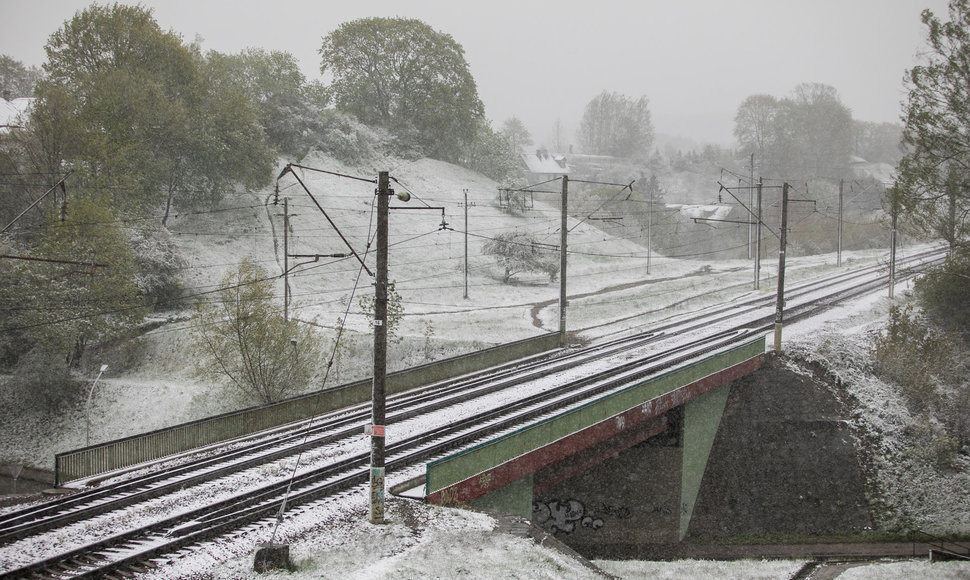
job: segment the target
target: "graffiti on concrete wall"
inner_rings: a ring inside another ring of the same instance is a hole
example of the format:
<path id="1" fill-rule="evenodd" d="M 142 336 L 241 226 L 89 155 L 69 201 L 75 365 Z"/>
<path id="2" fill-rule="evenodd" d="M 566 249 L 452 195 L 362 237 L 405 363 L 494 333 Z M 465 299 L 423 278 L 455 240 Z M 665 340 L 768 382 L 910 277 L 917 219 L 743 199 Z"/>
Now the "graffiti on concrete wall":
<path id="1" fill-rule="evenodd" d="M 533 501 L 533 522 L 551 533 L 572 533 L 579 527 L 587 528 L 598 531 L 604 524 L 603 520 L 595 516 L 592 512 L 588 511 L 584 503 L 575 499 L 567 499 L 569 500 Z"/>
<path id="2" fill-rule="evenodd" d="M 564 500 L 539 500 L 533 501 L 532 521 L 548 532 L 570 534 L 581 528 L 597 531 L 604 527 L 608 521 L 628 520 L 634 516 L 630 507 L 612 505 L 602 502 L 595 502 L 588 505 L 579 499 L 568 499 Z M 639 507 L 637 511 L 642 516 L 670 517 L 677 509 L 661 503 L 654 505 L 646 504 Z"/>

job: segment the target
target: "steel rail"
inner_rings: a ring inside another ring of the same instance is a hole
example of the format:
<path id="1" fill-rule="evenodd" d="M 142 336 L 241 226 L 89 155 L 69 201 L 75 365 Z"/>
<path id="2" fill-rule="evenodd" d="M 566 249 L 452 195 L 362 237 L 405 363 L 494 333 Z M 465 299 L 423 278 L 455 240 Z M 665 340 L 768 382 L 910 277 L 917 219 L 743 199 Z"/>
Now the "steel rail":
<path id="1" fill-rule="evenodd" d="M 881 280 L 871 280 L 867 283 L 863 285 L 857 286 L 853 289 L 842 291 L 840 299 L 846 299 L 844 297 L 857 295 L 864 292 L 870 291 L 872 287 L 877 287 L 885 282 Z M 663 333 L 651 333 L 632 337 L 632 340 L 637 341 L 641 344 L 645 344 L 663 337 Z M 799 318 L 810 315 L 810 305 L 800 306 L 801 312 L 792 314 L 789 319 L 790 322 Z M 609 344 L 620 349 L 631 348 L 630 339 L 618 339 Z M 346 436 L 359 433 L 357 428 L 349 429 L 339 434 L 335 434 L 327 441 L 335 441 L 341 436 Z M 834 279 L 844 278 L 844 276 L 841 275 L 825 279 L 824 283 L 814 282 L 810 284 L 805 284 L 806 288 L 815 288 L 821 284 L 831 284 Z M 837 299 L 827 296 L 812 301 L 813 304 L 829 304 Z M 740 327 L 747 329 L 747 332 L 758 332 L 771 326 L 769 324 L 752 331 L 750 323 Z M 419 409 L 406 412 L 409 417 L 423 412 L 427 412 L 427 409 Z M 485 420 L 483 416 L 476 416 L 467 420 L 476 423 Z M 570 368 L 576 365 L 567 365 L 564 367 L 561 366 L 553 370 L 548 370 L 547 374 L 553 372 L 558 372 L 564 368 Z M 730 316 L 737 316 L 736 304 L 728 308 L 736 310 Z M 544 393 L 536 397 L 548 398 L 551 393 Z M 772 317 L 768 315 L 759 320 L 766 321 L 770 321 Z M 641 365 L 645 364 L 643 360 L 630 364 L 637 365 Z M 319 440 L 313 442 L 313 446 L 324 444 Z M 577 388 L 578 383 L 571 383 L 569 388 Z M 616 352 L 612 347 L 605 350 L 612 352 Z M 753 310 L 764 306 L 752 306 Z M 869 267 L 870 270 L 874 271 L 879 268 Z M 240 467 L 230 468 L 232 470 L 238 470 Z M 507 384 L 500 388 L 509 388 Z M 710 341 L 710 338 L 705 338 L 704 341 Z M 514 382 L 513 380 L 513 384 L 517 384 L 522 381 Z M 432 396 L 437 396 L 432 394 L 423 397 Z M 710 324 L 709 320 L 705 325 L 706 326 Z M 805 290 L 808 292 L 817 290 Z M 114 492 L 117 493 L 117 489 L 113 489 Z M 755 304 L 760 301 L 754 300 Z M 350 423 L 348 419 L 345 424 Z M 59 561 L 64 562 L 64 558 Z M 728 336 L 732 333 L 727 332 Z M 71 559 L 70 555 L 66 558 Z"/>
<path id="2" fill-rule="evenodd" d="M 365 406 L 360 404 L 358 412 L 325 422 L 309 430 L 299 425 L 290 435 L 179 466 L 163 473 L 134 479 L 105 489 L 88 491 L 37 507 L 0 517 L 0 545 L 25 537 L 163 495 L 173 490 L 209 481 L 246 468 L 282 459 L 319 446 L 328 444 L 357 433 L 367 414 Z M 393 418 L 398 421 L 520 384 L 546 374 L 588 363 L 619 351 L 637 347 L 664 338 L 663 333 L 674 328 L 687 332 L 764 307 L 771 297 L 756 297 L 717 310 L 686 322 L 669 323 L 645 333 L 612 341 L 584 351 L 568 353 L 553 361 L 542 359 L 523 366 L 508 365 L 498 376 L 484 372 L 427 388 L 416 394 L 407 394 L 394 401 L 389 409 L 394 411 L 429 400 L 433 403 L 395 414 Z M 858 278 L 879 270 L 881 266 L 868 266 L 850 272 L 813 280 L 797 285 L 789 295 L 791 301 L 802 293 L 814 292 L 818 288 Z M 904 262 L 919 262 L 939 254 L 935 250 L 908 257 Z M 301 443 L 286 446 L 295 440 Z"/>
<path id="3" fill-rule="evenodd" d="M 283 480 L 246 493 L 89 544 L 6 573 L 4 577 L 13 578 L 54 575 L 71 578 L 97 576 L 138 565 L 163 552 L 171 552 L 226 530 L 238 528 L 275 514 L 289 482 Z M 502 431 L 515 428 L 541 417 L 613 390 L 714 350 L 735 344 L 742 338 L 751 338 L 751 332 L 741 335 L 734 331 L 698 339 L 687 344 L 613 367 L 609 374 L 612 379 L 597 375 L 582 378 L 524 398 L 512 404 L 458 420 L 436 430 L 419 434 L 388 446 L 390 460 L 387 465 L 389 470 L 399 469 L 437 456 Z M 369 454 L 363 453 L 297 476 L 292 484 L 296 491 L 286 502 L 291 508 L 350 488 L 366 480 Z M 113 561 L 115 555 L 139 544 L 151 545 L 148 549 Z M 555 396 L 555 402 L 546 402 Z M 341 475 L 350 469 L 353 473 Z"/>

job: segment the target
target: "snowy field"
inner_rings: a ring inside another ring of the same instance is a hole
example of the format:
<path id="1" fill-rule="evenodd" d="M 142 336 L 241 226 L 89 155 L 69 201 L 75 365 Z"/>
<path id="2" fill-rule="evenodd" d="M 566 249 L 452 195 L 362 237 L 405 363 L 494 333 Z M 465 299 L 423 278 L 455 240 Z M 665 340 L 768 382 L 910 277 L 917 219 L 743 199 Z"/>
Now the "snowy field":
<path id="1" fill-rule="evenodd" d="M 411 206 L 444 207 L 449 228 L 464 230 L 459 205 L 467 188 L 472 209 L 469 274 L 470 298 L 463 298 L 463 237 L 451 229 L 440 229 L 441 210 L 392 213 L 391 275 L 406 307 L 398 365 L 421 363 L 421 344 L 431 342 L 437 357 L 556 330 L 558 284 L 529 278 L 512 287 L 501 284 L 489 259 L 481 254 L 482 238 L 516 227 L 545 236 L 547 243 L 557 243 L 558 212 L 538 204 L 535 212 L 513 219 L 493 206 L 496 184 L 473 173 L 427 159 L 390 168 L 398 186 L 412 192 Z M 496 521 L 484 514 L 439 508 L 395 498 L 388 500 L 388 524 L 376 527 L 366 522 L 366 494 L 361 490 L 320 506 L 293 510 L 281 524 L 277 538 L 290 544 L 297 572 L 260 575 L 264 578 L 597 578 L 603 576 L 554 550 L 495 530 Z M 653 254 L 647 273 L 644 248 L 626 240 L 609 239 L 586 222 L 570 220 L 570 248 L 580 253 L 570 258 L 568 327 L 591 342 L 645 329 L 666 317 L 728 300 L 773 292 L 775 263 L 764 262 L 761 290 L 751 290 L 752 268 L 748 260 L 669 260 Z M 117 372 L 106 373 L 92 399 L 91 424 L 92 442 L 109 440 L 223 412 L 242 405 L 222 391 L 195 379 L 184 347 L 191 323 L 176 319 L 149 334 L 140 345 L 146 361 Z M 823 363 L 873 409 L 860 420 L 883 435 L 887 457 L 898 451 L 909 418 L 892 388 L 866 374 L 868 341 L 886 320 L 890 303 L 883 292 L 828 311 L 824 316 L 787 326 L 784 334 L 786 351 Z M 249 253 L 276 274 L 281 260 L 279 206 L 265 206 L 267 193 L 231 201 L 243 212 L 228 224 L 224 214 L 176 216 L 171 227 L 188 259 L 187 285 L 198 292 L 216 286 L 224 273 Z M 53 454 L 83 446 L 86 420 L 82 404 L 47 415 L 22 412 L 18 395 L 0 386 L 0 413 L 5 434 L 0 443 L 0 462 L 22 461 L 41 468 L 51 468 Z M 349 328 L 364 338 L 368 318 L 354 306 L 358 267 L 347 261 L 308 266 L 291 280 L 295 297 L 294 315 L 327 331 L 350 306 Z M 889 485 L 907 505 L 913 520 L 923 526 L 970 533 L 970 468 L 948 478 L 928 473 L 910 486 Z M 149 575 L 153 578 L 256 578 L 251 569 L 255 546 L 269 539 L 272 527 L 267 523 L 198 549 Z M 804 563 L 795 561 L 687 562 L 596 562 L 606 572 L 620 578 L 788 578 Z M 352 243 L 361 247 L 369 232 L 371 186 L 348 185 L 336 177 L 307 173 L 304 177 Z M 338 252 L 340 243 L 290 183 L 281 183 L 281 193 L 294 196 L 289 209 L 295 214 L 291 252 Z M 846 571 L 838 578 L 970 578 L 970 565 L 907 562 L 871 565 Z M 836 270 L 834 255 L 789 258 L 788 284 Z M 845 253 L 843 264 L 886 263 L 888 250 Z M 355 377 L 350 364 L 341 372 L 341 381 Z M 317 159 L 306 163 L 333 167 L 332 160 Z M 898 300 L 905 300 L 906 285 L 896 288 Z M 360 292 L 372 292 L 366 279 Z M 335 167 L 359 175 L 359 170 Z"/>
<path id="2" fill-rule="evenodd" d="M 394 186 L 414 194 L 407 206 L 426 210 L 392 212 L 390 270 L 405 309 L 399 332 L 404 341 L 389 348 L 389 371 L 557 330 L 559 284 L 526 275 L 514 285 L 503 284 L 493 258 L 482 254 L 483 239 L 509 229 L 525 230 L 552 244 L 558 243 L 559 211 L 539 201 L 523 216 L 510 216 L 495 206 L 496 183 L 477 174 L 446 163 L 425 159 L 411 162 L 389 161 Z M 758 295 L 773 296 L 777 261 L 763 260 L 760 290 L 752 290 L 753 270 L 750 260 L 670 259 L 652 253 L 648 270 L 645 248 L 629 240 L 610 237 L 583 220 L 570 218 L 568 284 L 567 328 L 588 341 L 604 340 L 651 328 L 652 324 L 716 303 Z M 200 382 L 193 372 L 195 354 L 187 348 L 192 331 L 191 312 L 179 312 L 130 347 L 143 361 L 131 364 L 124 353 L 108 353 L 111 364 L 92 394 L 90 416 L 91 443 L 108 441 L 249 406 L 218 386 Z M 254 256 L 272 275 L 282 272 L 282 210 L 270 191 L 226 200 L 226 207 L 211 213 L 176 215 L 169 224 L 187 261 L 184 278 L 188 292 L 204 292 L 218 286 L 224 274 L 246 256 Z M 369 281 L 352 258 L 311 264 L 293 270 L 291 315 L 318 327 L 329 355 L 337 320 L 347 313 L 344 351 L 326 387 L 367 377 L 372 364 L 369 319 L 357 304 L 360 296 L 374 293 Z M 19 412 L 26 406 L 21 395 L 8 389 L 0 376 L 0 416 L 6 429 L 0 443 L 0 463 L 24 462 L 30 466 L 51 470 L 54 454 L 84 447 L 87 418 L 82 397 L 53 413 Z M 301 177 L 354 248 L 365 248 L 370 226 L 373 185 L 307 171 Z M 280 182 L 280 197 L 291 197 L 290 254 L 347 251 L 342 241 L 291 178 Z M 834 255 L 788 258 L 787 284 L 837 270 Z M 463 232 L 464 189 L 469 198 L 469 298 L 464 298 L 463 262 L 464 235 L 439 227 L 442 209 L 448 226 Z M 845 252 L 842 265 L 885 264 L 889 250 Z M 304 164 L 356 175 L 375 176 L 377 172 L 345 167 L 330 159 L 305 159 Z M 307 390 L 322 388 L 322 372 Z M 104 360 L 94 360 L 90 380 Z"/>
<path id="3" fill-rule="evenodd" d="M 393 578 L 516 578 L 520 579 L 599 578 L 603 576 L 553 549 L 537 545 L 531 540 L 495 531 L 496 521 L 488 515 L 427 505 L 395 498 L 388 501 L 388 524 L 379 527 L 367 523 L 366 495 L 363 491 L 340 498 L 341 508 L 321 522 L 312 509 L 286 518 L 281 526 L 277 540 L 289 543 L 297 571 L 258 575 L 251 571 L 256 544 L 269 540 L 271 526 L 207 547 L 148 576 L 152 578 L 345 578 L 350 579 Z M 890 301 L 882 294 L 875 294 L 831 310 L 823 316 L 788 326 L 785 335 L 787 349 L 826 360 L 839 372 L 846 374 L 852 370 L 833 356 L 833 344 L 843 349 L 853 345 L 856 351 L 846 351 L 843 360 L 862 355 L 866 337 L 885 321 Z M 688 560 L 674 562 L 598 561 L 594 564 L 607 574 L 623 579 L 783 579 L 791 577 L 805 562 L 765 560 L 720 561 Z M 934 563 L 923 561 L 883 562 L 850 568 L 836 577 L 842 580 L 869 578 L 910 580 L 913 576 L 933 580 L 970 578 L 970 563 Z M 876 415 L 886 421 L 897 422 L 904 420 L 890 415 L 901 411 L 880 382 L 870 378 L 859 385 L 860 392 L 871 392 L 873 397 L 884 397 L 890 410 L 878 409 Z M 960 510 L 951 510 L 948 516 L 970 522 L 970 507 Z M 950 493 L 970 493 L 970 485 L 950 482 Z M 897 296 L 905 296 L 907 284 L 897 286 Z"/>

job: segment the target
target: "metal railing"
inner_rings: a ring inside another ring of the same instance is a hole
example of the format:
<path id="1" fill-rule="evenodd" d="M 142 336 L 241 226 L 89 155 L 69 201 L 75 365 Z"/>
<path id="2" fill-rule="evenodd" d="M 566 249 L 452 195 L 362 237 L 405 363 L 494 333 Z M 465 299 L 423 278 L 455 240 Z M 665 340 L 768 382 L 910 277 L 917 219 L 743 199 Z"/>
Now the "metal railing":
<path id="1" fill-rule="evenodd" d="M 132 466 L 281 426 L 331 411 L 371 400 L 371 379 L 325 389 L 275 403 L 223 414 L 55 455 L 54 486 L 58 487 L 65 482 Z M 387 380 L 387 394 L 394 394 L 453 377 L 481 370 L 556 349 L 560 343 L 560 333 L 550 333 L 497 346 L 473 353 L 389 374 Z"/>
<path id="2" fill-rule="evenodd" d="M 917 529 L 915 533 L 930 539 L 926 543 L 930 545 L 929 555 L 930 561 L 943 560 L 970 560 L 970 545 L 958 543 Z"/>

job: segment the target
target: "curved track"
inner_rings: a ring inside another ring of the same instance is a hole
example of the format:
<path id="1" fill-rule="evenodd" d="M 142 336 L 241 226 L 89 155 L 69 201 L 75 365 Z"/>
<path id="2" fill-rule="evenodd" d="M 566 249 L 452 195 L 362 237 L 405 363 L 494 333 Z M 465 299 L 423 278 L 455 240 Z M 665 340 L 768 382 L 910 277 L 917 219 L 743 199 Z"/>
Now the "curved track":
<path id="1" fill-rule="evenodd" d="M 341 458 L 314 463 L 292 478 L 280 476 L 270 483 L 253 486 L 202 506 L 154 519 L 151 523 L 106 536 L 82 546 L 70 547 L 32 564 L 4 572 L 4 577 L 92 577 L 112 571 L 123 573 L 136 571 L 154 557 L 273 516 L 280 510 L 286 490 L 292 485 L 287 507 L 325 501 L 334 494 L 366 482 L 369 454 L 361 450 L 363 424 L 369 421 L 369 407 L 359 406 L 273 431 L 272 436 L 239 443 L 239 448 L 189 462 L 156 474 L 145 475 L 0 517 L 0 546 L 15 550 L 20 543 L 42 542 L 45 536 L 63 527 L 81 525 L 93 519 L 108 517 L 195 486 L 212 485 L 237 473 L 323 449 Z M 464 405 L 480 405 L 491 397 L 505 398 L 480 413 L 460 413 L 460 419 L 445 421 L 388 444 L 388 472 L 402 469 L 556 412 L 680 363 L 760 334 L 773 325 L 773 296 L 758 296 L 663 321 L 649 332 L 611 341 L 589 349 L 564 351 L 556 358 L 542 358 L 462 377 L 388 400 L 388 423 L 395 425 Z M 847 272 L 792 286 L 787 293 L 788 323 L 832 304 L 885 285 L 879 266 Z M 900 280 L 939 258 L 939 251 L 901 259 L 897 272 Z M 524 386 L 538 383 L 552 384 L 522 395 Z M 596 365 L 595 374 L 582 368 L 606 359 L 613 363 Z M 703 332 L 719 325 L 719 332 Z"/>

